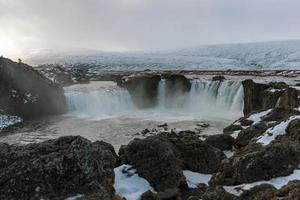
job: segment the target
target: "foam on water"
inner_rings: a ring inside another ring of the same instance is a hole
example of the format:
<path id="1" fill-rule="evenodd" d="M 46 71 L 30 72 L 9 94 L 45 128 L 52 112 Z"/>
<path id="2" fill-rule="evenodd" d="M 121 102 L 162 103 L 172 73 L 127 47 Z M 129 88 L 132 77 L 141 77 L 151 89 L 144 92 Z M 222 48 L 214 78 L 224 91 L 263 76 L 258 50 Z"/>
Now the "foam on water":
<path id="1" fill-rule="evenodd" d="M 129 93 L 126 89 L 117 87 L 113 89 L 100 89 L 92 91 L 67 91 L 66 95 L 69 107 L 69 115 L 80 117 L 94 118 L 129 117 L 135 117 L 151 119 L 155 119 L 158 117 L 172 120 L 186 119 L 188 120 L 208 117 L 209 118 L 220 118 L 233 119 L 242 115 L 243 101 L 243 88 L 241 83 L 237 81 L 225 81 L 221 82 L 213 81 L 200 81 L 196 80 L 192 81 L 192 86 L 190 92 L 184 95 L 178 95 L 174 98 L 168 99 L 165 88 L 165 82 L 163 79 L 159 85 L 158 104 L 156 107 L 149 109 L 138 109 L 133 103 Z"/>

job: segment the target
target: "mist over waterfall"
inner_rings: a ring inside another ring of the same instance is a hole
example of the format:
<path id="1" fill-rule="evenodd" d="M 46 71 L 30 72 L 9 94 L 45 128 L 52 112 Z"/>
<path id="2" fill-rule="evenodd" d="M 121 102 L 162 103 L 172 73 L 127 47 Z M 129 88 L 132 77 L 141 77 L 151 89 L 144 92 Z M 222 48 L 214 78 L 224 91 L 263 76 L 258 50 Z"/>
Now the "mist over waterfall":
<path id="1" fill-rule="evenodd" d="M 217 118 L 234 118 L 242 115 L 243 103 L 243 85 L 238 81 L 225 81 L 221 82 L 217 81 L 205 81 L 193 80 L 190 92 L 185 94 L 179 95 L 170 99 L 166 93 L 165 82 L 163 79 L 159 84 L 158 99 L 158 103 L 154 108 L 140 109 L 135 106 L 128 91 L 124 88 L 116 87 L 112 89 L 104 89 L 106 88 L 90 91 L 66 91 L 65 95 L 67 98 L 69 109 L 69 115 L 78 117 L 99 118 L 124 117 L 141 117 L 150 118 L 163 117 L 161 118 L 189 117 L 189 119 L 197 119 L 206 117 Z"/>

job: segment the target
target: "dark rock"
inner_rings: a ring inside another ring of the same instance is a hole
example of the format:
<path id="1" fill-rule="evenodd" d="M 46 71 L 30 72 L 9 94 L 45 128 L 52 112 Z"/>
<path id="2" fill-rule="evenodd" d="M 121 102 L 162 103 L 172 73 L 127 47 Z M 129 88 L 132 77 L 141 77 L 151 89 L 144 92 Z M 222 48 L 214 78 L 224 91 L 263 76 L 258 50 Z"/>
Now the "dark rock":
<path id="1" fill-rule="evenodd" d="M 212 135 L 207 137 L 205 141 L 207 143 L 212 146 L 221 150 L 231 150 L 234 142 L 234 138 L 229 135 L 223 134 L 219 134 L 215 135 Z"/>
<path id="2" fill-rule="evenodd" d="M 296 140 L 300 141 L 300 119 L 296 119 L 296 120 L 291 121 L 288 126 L 286 130 L 286 134 L 283 136 L 289 138 L 291 140 Z"/>
<path id="3" fill-rule="evenodd" d="M 135 105 L 139 107 L 140 108 L 148 108 L 153 107 L 158 104 L 157 103 L 158 91 L 159 83 L 161 79 L 161 76 L 157 74 L 141 74 L 143 75 L 138 75 L 130 77 L 128 77 L 128 79 L 124 84 L 128 90 L 130 94 Z"/>
<path id="4" fill-rule="evenodd" d="M 87 196 L 93 195 L 105 200 L 110 200 L 114 194 L 113 184 L 114 180 L 115 154 L 113 147 L 106 143 L 102 142 L 97 142 L 93 143 L 79 136 L 69 136 L 36 144 L 31 144 L 24 146 L 13 146 L 5 144 L 0 144 L 0 199 L 62 199 L 79 194 L 83 194 Z"/>
<path id="5" fill-rule="evenodd" d="M 273 110 L 269 113 L 264 117 L 263 116 L 263 121 L 267 121 L 268 122 L 273 121 L 277 121 L 277 122 L 286 120 L 291 116 L 295 115 L 300 114 L 299 111 L 298 111 L 293 108 L 275 107 L 277 108 L 271 109 Z"/>
<path id="6" fill-rule="evenodd" d="M 287 185 L 283 186 L 277 193 L 277 199 L 292 200 L 299 200 L 300 198 L 299 193 L 300 195 L 300 181 L 298 180 L 293 180 L 295 181 L 290 181 Z"/>
<path id="7" fill-rule="evenodd" d="M 151 136 L 144 139 L 136 139 L 130 142 L 126 147 L 124 146 L 121 148 L 119 154 L 123 161 L 126 161 L 130 164 L 134 166 L 140 176 L 143 177 L 150 182 L 151 185 L 158 191 L 164 191 L 171 188 L 186 187 L 185 177 L 183 176 L 182 169 L 182 162 L 178 158 L 178 153 L 175 148 L 170 141 L 162 137 L 156 136 Z"/>
<path id="8" fill-rule="evenodd" d="M 195 172 L 206 173 L 208 174 L 216 172 L 221 164 L 221 161 L 226 157 L 223 152 L 202 141 L 196 136 L 192 134 L 189 134 L 182 136 L 174 134 L 167 134 L 163 137 L 165 137 L 174 144 L 179 153 L 184 165 L 184 168 Z"/>
<path id="9" fill-rule="evenodd" d="M 185 94 L 189 93 L 189 92 L 191 88 L 191 83 L 184 75 L 176 74 L 172 74 L 167 76 L 165 81 L 166 101 L 166 106 L 173 107 L 178 107 L 178 105 L 184 104 Z"/>
<path id="10" fill-rule="evenodd" d="M 241 196 L 241 199 L 246 200 L 261 200 L 272 199 L 276 199 L 276 195 L 277 189 L 273 186 L 269 184 L 262 184 L 257 186 L 256 186 L 252 188 L 249 190 L 244 191 Z"/>
<path id="11" fill-rule="evenodd" d="M 198 123 L 196 125 L 202 128 L 207 128 L 211 125 L 210 124 L 202 122 Z"/>
<path id="12" fill-rule="evenodd" d="M 212 81 L 219 81 L 221 82 L 227 79 L 225 77 L 220 75 L 221 76 L 214 76 L 212 79 Z"/>
<path id="13" fill-rule="evenodd" d="M 166 123 L 162 123 L 164 124 L 159 124 L 158 127 L 167 127 L 169 125 Z"/>
<path id="14" fill-rule="evenodd" d="M 206 184 L 199 184 L 197 188 L 193 188 L 186 191 L 182 191 L 181 198 L 185 200 L 201 200 L 203 195 L 206 191 L 208 188 Z"/>
<path id="15" fill-rule="evenodd" d="M 263 122 L 254 125 L 248 128 L 241 131 L 240 132 L 234 142 L 234 146 L 237 148 L 245 147 L 245 146 L 249 144 L 252 139 L 256 138 L 264 133 L 268 128 L 268 126 Z"/>
<path id="16" fill-rule="evenodd" d="M 162 192 L 174 188 L 188 188 L 182 172 L 183 169 L 187 169 L 192 171 L 206 173 L 212 173 L 216 172 L 221 164 L 221 161 L 226 158 L 222 151 L 211 146 L 202 141 L 197 137 L 191 134 L 178 135 L 174 133 L 162 133 L 155 136 L 151 136 L 144 139 L 136 139 L 132 141 L 126 146 L 122 146 L 119 153 L 122 164 L 131 164 L 137 170 L 138 174 L 148 180 L 155 189 Z"/>
<path id="17" fill-rule="evenodd" d="M 244 93 L 244 114 L 246 115 L 254 111 L 270 109 L 276 107 L 289 108 L 300 107 L 300 99 L 297 97 L 300 95 L 300 91 L 292 87 L 288 87 L 285 83 L 281 82 L 261 83 L 257 83 L 252 80 L 248 79 L 248 80 L 243 81 Z"/>
<path id="18" fill-rule="evenodd" d="M 251 120 L 246 119 L 242 119 L 240 122 L 241 126 L 249 126 L 253 124 L 254 122 Z"/>
<path id="19" fill-rule="evenodd" d="M 160 200 L 157 194 L 155 194 L 149 190 L 148 191 L 142 194 L 141 199 L 142 200 Z"/>
<path id="20" fill-rule="evenodd" d="M 249 151 L 249 149 L 245 150 L 245 152 L 241 152 L 223 162 L 217 173 L 213 177 L 210 182 L 212 184 L 234 185 L 238 185 L 244 183 L 248 183 L 260 180 L 268 180 L 277 177 L 282 176 L 286 176 L 292 173 L 295 168 L 297 167 L 300 162 L 300 147 L 299 143 L 287 142 L 282 143 L 277 143 L 263 147 L 259 147 L 255 146 Z"/>
<path id="21" fill-rule="evenodd" d="M 223 188 L 222 186 L 217 186 L 214 188 L 210 188 L 206 191 L 202 197 L 202 200 L 238 200 L 239 198 L 231 194 L 226 192 Z"/>
<path id="22" fill-rule="evenodd" d="M 263 97 L 264 90 L 265 90 L 271 87 L 266 84 L 260 83 L 255 83 L 253 80 L 249 79 L 248 80 L 244 80 L 242 83 L 244 88 L 244 113 L 245 115 L 251 113 L 252 111 L 264 109 L 263 105 L 263 101 L 264 95 Z M 265 105 L 269 108 L 271 108 L 275 106 L 275 103 L 274 105 L 270 104 L 271 105 Z"/>
<path id="23" fill-rule="evenodd" d="M 224 128 L 223 131 L 225 133 L 233 133 L 235 131 L 239 130 L 243 130 L 243 127 L 240 125 L 236 124 L 233 124 L 229 125 L 230 126 Z"/>
<path id="24" fill-rule="evenodd" d="M 31 67 L 25 64 L 21 63 L 16 63 L 8 59 L 0 58 L 0 94 L 1 92 L 0 101 L 0 110 L 2 110 L 7 114 L 16 115 L 21 117 L 25 119 L 30 119 L 52 114 L 60 114 L 65 112 L 67 108 L 63 89 L 58 85 L 49 80 Z"/>

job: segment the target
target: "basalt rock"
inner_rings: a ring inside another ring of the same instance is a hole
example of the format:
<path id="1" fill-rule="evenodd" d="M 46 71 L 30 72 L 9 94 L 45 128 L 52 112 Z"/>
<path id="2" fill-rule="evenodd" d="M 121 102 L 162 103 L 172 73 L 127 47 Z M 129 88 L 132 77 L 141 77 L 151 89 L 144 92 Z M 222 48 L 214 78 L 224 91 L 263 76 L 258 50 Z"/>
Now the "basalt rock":
<path id="1" fill-rule="evenodd" d="M 253 111 L 257 110 L 264 109 L 263 103 L 264 99 L 263 101 L 264 96 L 263 95 L 265 90 L 271 87 L 266 84 L 262 83 L 257 83 L 250 79 L 246 80 L 245 79 L 242 83 L 244 88 L 244 113 L 245 115 L 248 114 Z M 275 104 L 268 104 L 270 105 L 265 105 L 269 108 L 271 108 L 275 106 Z"/>
<path id="2" fill-rule="evenodd" d="M 243 81 L 244 93 L 244 114 L 246 115 L 254 111 L 270 109 L 276 107 L 289 108 L 300 107 L 300 99 L 298 98 L 300 94 L 300 90 L 287 85 L 286 83 L 280 82 L 262 83 L 264 82 L 255 82 L 250 79 Z"/>
<path id="3" fill-rule="evenodd" d="M 211 184 L 232 185 L 238 185 L 244 183 L 248 183 L 257 181 L 262 180 L 268 180 L 277 177 L 282 176 L 286 176 L 292 173 L 295 168 L 299 165 L 300 161 L 300 147 L 299 143 L 295 142 L 284 142 L 282 143 L 277 143 L 263 147 L 255 146 L 251 149 L 247 149 L 239 153 L 223 162 L 217 173 L 215 174 L 210 182 Z"/>
<path id="4" fill-rule="evenodd" d="M 291 140 L 295 140 L 300 141 L 300 119 L 296 119 L 296 120 L 291 121 L 288 126 L 286 130 L 286 135 L 285 133 L 284 137 L 289 139 Z"/>
<path id="5" fill-rule="evenodd" d="M 140 74 L 142 75 L 137 75 L 129 77 L 127 79 L 124 83 L 125 86 L 128 90 L 130 94 L 135 105 L 139 107 L 140 108 L 148 108 L 153 107 L 157 105 L 158 97 L 158 93 L 159 83 L 161 79 L 161 76 L 157 74 Z"/>
<path id="6" fill-rule="evenodd" d="M 52 199 L 57 200 L 62 199 L 79 194 L 86 196 L 95 196 L 104 200 L 108 200 L 112 199 L 114 192 L 113 184 L 114 178 L 114 170 L 116 159 L 114 150 L 109 144 L 102 142 L 92 142 L 79 136 L 68 136 L 36 144 L 31 144 L 24 146 L 16 146 L 4 144 L 0 144 L 0 199 Z"/>
<path id="7" fill-rule="evenodd" d="M 221 161 L 226 158 L 222 151 L 209 145 L 202 141 L 197 137 L 191 134 L 183 135 L 178 135 L 174 133 L 162 133 L 155 136 L 151 136 L 144 139 L 136 139 L 132 141 L 126 146 L 121 147 L 119 153 L 122 164 L 129 164 L 134 166 L 140 176 L 141 176 L 148 180 L 153 187 L 158 191 L 163 191 L 174 188 L 187 189 L 187 185 L 182 172 L 185 169 L 197 172 L 206 173 L 212 173 L 216 172 L 221 164 Z"/>
<path id="8" fill-rule="evenodd" d="M 136 139 L 130 142 L 127 146 L 123 146 L 119 151 L 119 155 L 122 161 L 122 164 L 129 164 L 133 165 L 139 175 L 149 181 L 152 186 L 158 191 L 164 191 L 171 188 L 183 187 L 187 187 L 186 183 L 185 178 L 182 171 L 182 163 L 180 159 L 178 159 L 179 155 L 178 152 L 172 143 L 168 140 L 162 137 L 156 136 L 151 136 L 144 139 Z"/>
<path id="9" fill-rule="evenodd" d="M 1 57 L 0 62 L 0 110 L 2 110 L 7 114 L 16 115 L 21 117 L 25 119 L 29 119 L 39 117 L 46 115 L 55 114 L 60 114 L 66 112 L 66 102 L 63 90 L 60 86 L 54 83 L 35 70 L 31 67 L 25 64 L 21 63 L 16 63 L 8 59 Z"/>
<path id="10" fill-rule="evenodd" d="M 212 146 L 221 150 L 231 150 L 234 142 L 234 138 L 229 135 L 225 134 L 218 134 L 216 135 L 208 136 L 205 141 L 207 143 Z"/>
<path id="11" fill-rule="evenodd" d="M 241 199 L 246 200 L 256 200 L 277 199 L 276 197 L 277 189 L 273 186 L 269 184 L 264 184 L 253 187 L 249 190 L 244 191 L 241 196 Z"/>
<path id="12" fill-rule="evenodd" d="M 172 74 L 167 76 L 166 77 L 165 82 L 165 86 L 166 96 L 167 106 L 176 106 L 176 107 L 184 102 L 185 96 L 185 94 L 189 93 L 189 92 L 191 88 L 191 84 L 190 80 L 185 77 L 184 75 L 178 74 Z"/>
<path id="13" fill-rule="evenodd" d="M 216 172 L 221 164 L 222 160 L 226 158 L 226 157 L 222 151 L 204 142 L 197 137 L 193 134 L 187 134 L 183 136 L 175 134 L 161 134 L 166 138 L 174 144 L 177 150 L 180 154 L 180 158 L 184 165 L 184 169 L 190 170 L 196 172 L 211 174 Z"/>
<path id="14" fill-rule="evenodd" d="M 232 194 L 228 193 L 224 190 L 222 186 L 215 186 L 217 187 L 212 187 L 207 190 L 204 194 L 201 199 L 204 200 L 237 200 L 240 199 Z"/>
<path id="15" fill-rule="evenodd" d="M 252 139 L 255 138 L 256 138 L 263 134 L 268 128 L 267 124 L 263 122 L 250 126 L 250 127 L 240 131 L 237 137 L 234 142 L 234 146 L 237 148 L 241 148 L 244 147 L 249 144 Z"/>

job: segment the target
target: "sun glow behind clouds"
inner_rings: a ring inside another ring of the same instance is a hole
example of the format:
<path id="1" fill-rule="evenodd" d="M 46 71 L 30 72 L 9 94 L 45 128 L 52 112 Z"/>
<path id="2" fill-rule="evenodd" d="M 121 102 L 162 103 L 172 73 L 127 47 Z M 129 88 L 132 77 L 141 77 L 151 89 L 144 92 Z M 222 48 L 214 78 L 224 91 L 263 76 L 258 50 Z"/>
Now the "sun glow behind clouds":
<path id="1" fill-rule="evenodd" d="M 10 56 L 15 53 L 17 49 L 15 41 L 8 37 L 3 37 L 5 36 L 0 35 L 0 55 L 6 56 Z"/>

